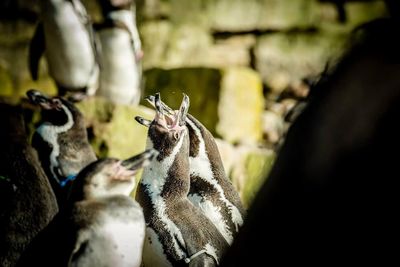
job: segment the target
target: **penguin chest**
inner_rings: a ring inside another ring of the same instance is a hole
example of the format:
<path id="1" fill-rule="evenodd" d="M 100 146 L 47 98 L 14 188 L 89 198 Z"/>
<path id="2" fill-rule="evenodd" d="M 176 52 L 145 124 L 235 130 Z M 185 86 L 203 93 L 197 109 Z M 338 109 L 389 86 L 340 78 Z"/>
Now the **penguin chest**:
<path id="1" fill-rule="evenodd" d="M 46 53 L 46 57 L 49 67 L 49 71 L 56 81 L 66 86 L 77 87 L 82 87 L 86 85 L 92 74 L 95 64 L 95 60 L 91 37 L 90 36 L 88 30 L 72 5 L 69 1 L 59 1 L 62 2 L 51 9 L 43 11 L 43 22 L 45 33 Z"/>
<path id="2" fill-rule="evenodd" d="M 98 262 L 102 266 L 140 267 L 142 257 L 142 253 L 145 231 L 145 226 L 144 221 L 128 221 L 116 220 L 110 217 L 106 219 L 103 225 L 93 228 L 94 237 L 89 242 L 90 249 L 86 249 L 86 259 L 81 259 L 82 266 L 95 266 Z"/>
<path id="3" fill-rule="evenodd" d="M 99 34 L 102 52 L 100 57 L 102 68 L 102 74 L 100 77 L 100 86 L 99 93 L 104 96 L 113 98 L 115 101 L 128 104 L 133 101 L 138 101 L 140 96 L 140 81 L 139 66 L 135 59 L 134 48 L 131 41 L 131 38 L 126 30 L 116 28 L 104 30 Z"/>

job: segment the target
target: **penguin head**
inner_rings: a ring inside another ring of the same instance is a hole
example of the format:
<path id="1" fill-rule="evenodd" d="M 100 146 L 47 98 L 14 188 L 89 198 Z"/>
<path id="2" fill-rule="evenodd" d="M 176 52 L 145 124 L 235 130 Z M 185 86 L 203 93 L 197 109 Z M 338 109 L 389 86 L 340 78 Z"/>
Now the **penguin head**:
<path id="1" fill-rule="evenodd" d="M 91 199 L 116 195 L 124 195 L 128 196 L 133 190 L 136 184 L 135 177 L 139 170 L 149 164 L 158 154 L 155 150 L 149 149 L 142 153 L 125 160 L 120 160 L 113 158 L 107 158 L 98 160 L 90 164 L 79 173 L 71 189 L 69 198 L 72 202 L 87 199 Z"/>
<path id="2" fill-rule="evenodd" d="M 188 96 L 184 94 L 184 96 L 181 104 L 179 110 L 171 112 L 166 112 L 161 101 L 159 92 L 155 96 L 155 100 L 154 102 L 156 110 L 156 114 L 154 120 L 148 124 L 149 128 L 148 133 L 148 147 L 152 147 L 160 153 L 159 157 L 165 156 L 180 142 L 182 138 L 188 138 L 186 124 L 186 118 L 188 111 L 190 105 Z M 137 121 L 145 125 L 144 119 L 137 117 L 136 118 Z"/>
<path id="3" fill-rule="evenodd" d="M 28 98 L 31 103 L 35 105 L 40 106 L 42 110 L 42 119 L 45 123 L 56 126 L 62 126 L 70 122 L 72 119 L 75 124 L 83 120 L 83 116 L 80 112 L 74 105 L 74 104 L 60 97 L 49 97 L 37 90 L 31 89 L 27 93 Z"/>

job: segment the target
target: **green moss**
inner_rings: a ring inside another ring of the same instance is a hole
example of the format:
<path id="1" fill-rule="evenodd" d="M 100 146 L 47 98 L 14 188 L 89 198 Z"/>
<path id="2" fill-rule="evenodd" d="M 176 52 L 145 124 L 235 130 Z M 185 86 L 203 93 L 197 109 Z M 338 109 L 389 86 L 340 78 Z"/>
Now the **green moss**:
<path id="1" fill-rule="evenodd" d="M 217 127 L 217 133 L 227 141 L 234 143 L 240 142 L 245 143 L 256 143 L 262 139 L 262 125 L 261 117 L 263 109 L 263 103 L 262 82 L 260 76 L 254 71 L 248 68 L 229 68 L 224 71 L 221 87 L 220 98 L 220 102 L 218 107 L 219 121 Z"/>
<path id="2" fill-rule="evenodd" d="M 89 123 L 94 122 L 101 123 L 105 122 L 109 122 L 112 118 L 115 107 L 115 105 L 103 98 L 99 97 L 94 97 L 86 100 L 77 104 L 77 106 L 82 112 L 85 116 L 86 119 Z"/>
<path id="3" fill-rule="evenodd" d="M 5 69 L 0 66 L 0 95 L 3 96 L 12 96 L 13 92 L 13 87 L 12 80 L 9 74 Z"/>
<path id="4" fill-rule="evenodd" d="M 243 189 L 241 192 L 242 201 L 246 207 L 249 207 L 261 187 L 267 178 L 272 166 L 275 159 L 275 154 L 271 152 L 254 152 L 248 154 L 244 162 L 246 178 Z"/>
<path id="5" fill-rule="evenodd" d="M 367 3 L 359 2 L 352 2 L 346 3 L 345 8 L 348 15 L 348 19 L 347 23 L 353 28 L 363 23 L 382 17 L 387 16 L 387 12 L 386 7 L 384 1 L 372 1 Z"/>
<path id="6" fill-rule="evenodd" d="M 84 101 L 77 105 L 84 115 L 86 120 L 91 144 L 99 157 L 113 157 L 122 159 L 127 158 L 144 151 L 147 134 L 147 128 L 136 122 L 134 116 L 141 116 L 151 120 L 154 116 L 154 111 L 142 106 L 137 107 L 121 105 L 115 105 L 104 99 L 99 97 L 95 97 Z"/>
<path id="7" fill-rule="evenodd" d="M 218 69 L 208 68 L 184 68 L 167 70 L 156 68 L 144 72 L 146 82 L 144 96 L 152 95 L 160 91 L 162 100 L 174 109 L 178 109 L 183 97 L 182 92 L 186 93 L 190 98 L 190 107 L 189 112 L 193 115 L 200 121 L 214 134 L 216 133 L 215 129 L 218 119 L 217 114 L 219 98 L 219 90 L 221 82 L 221 73 Z"/>

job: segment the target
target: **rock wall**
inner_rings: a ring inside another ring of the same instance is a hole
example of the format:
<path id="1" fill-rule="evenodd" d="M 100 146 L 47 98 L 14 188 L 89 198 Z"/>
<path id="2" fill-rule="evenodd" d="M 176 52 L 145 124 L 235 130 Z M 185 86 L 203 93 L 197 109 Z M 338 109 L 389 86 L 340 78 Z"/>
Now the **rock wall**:
<path id="1" fill-rule="evenodd" d="M 287 127 L 282 118 L 297 101 L 307 95 L 309 83 L 319 76 L 328 63 L 333 63 L 345 50 L 349 35 L 353 29 L 365 22 L 388 15 L 382 0 L 358 1 L 336 1 L 296 0 L 137 0 L 137 18 L 144 51 L 143 66 L 143 91 L 145 95 L 161 92 L 161 98 L 175 109 L 182 98 L 181 92 L 187 93 L 191 99 L 190 111 L 217 137 L 221 139 L 221 151 L 227 171 L 248 205 L 269 170 L 274 158 L 274 148 Z M 28 46 L 36 25 L 38 13 L 38 0 L 3 1 L 0 5 L 0 96 L 16 101 L 31 87 L 38 88 L 52 94 L 56 94 L 56 89 L 46 70 L 46 63 L 42 59 L 39 80 L 33 83 L 28 72 L 27 63 Z M 135 107 L 114 106 L 102 99 L 91 99 L 79 105 L 88 118 L 88 130 L 97 153 L 102 156 L 126 157 L 143 149 L 146 131 L 132 119 L 137 115 L 151 117 L 152 112 L 143 106 Z M 99 8 L 95 0 L 83 0 L 95 22 L 101 19 Z"/>

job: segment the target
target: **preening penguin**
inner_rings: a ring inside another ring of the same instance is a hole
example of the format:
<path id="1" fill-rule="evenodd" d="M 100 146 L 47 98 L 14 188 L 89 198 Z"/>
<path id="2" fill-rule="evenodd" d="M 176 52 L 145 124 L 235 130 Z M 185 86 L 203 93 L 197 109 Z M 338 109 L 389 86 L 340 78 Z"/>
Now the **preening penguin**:
<path id="1" fill-rule="evenodd" d="M 41 230 L 45 228 L 58 211 L 57 202 L 55 196 L 48 180 L 41 166 L 36 152 L 28 143 L 28 139 L 24 122 L 22 116 L 22 109 L 5 104 L 0 103 L 0 123 L 2 127 L 0 133 L 0 248 L 0 265 L 3 267 L 10 267 L 15 265 L 20 256 L 27 246 Z"/>
<path id="2" fill-rule="evenodd" d="M 132 0 L 123 1 L 101 0 L 100 3 L 102 7 L 104 22 L 95 26 L 98 34 L 101 52 L 99 58 L 101 68 L 100 83 L 98 94 L 105 97 L 115 103 L 136 105 L 139 103 L 141 94 L 141 59 L 143 55 L 139 35 L 136 24 L 135 8 Z"/>
<path id="3" fill-rule="evenodd" d="M 39 60 L 44 52 L 48 65 L 48 69 L 51 76 L 55 81 L 59 90 L 59 94 L 62 95 L 69 93 L 77 97 L 83 94 L 93 95 L 97 89 L 98 83 L 99 68 L 96 59 L 96 54 L 95 41 L 92 26 L 88 15 L 80 0 L 40 0 L 40 21 L 30 45 L 29 54 L 29 66 L 32 77 L 35 81 L 38 77 Z"/>
<path id="4" fill-rule="evenodd" d="M 69 266 L 84 267 L 88 266 L 125 267 L 139 267 L 141 263 L 143 244 L 145 233 L 145 222 L 142 209 L 129 195 L 135 187 L 135 175 L 139 169 L 147 165 L 158 153 L 153 150 L 148 150 L 140 154 L 124 161 L 109 158 L 99 160 L 89 165 L 80 172 L 76 182 L 72 186 L 67 208 L 61 211 L 48 227 L 35 239 L 24 254 L 17 266 Z"/>
<path id="5" fill-rule="evenodd" d="M 67 193 L 71 183 L 82 169 L 90 163 L 96 161 L 96 156 L 89 143 L 86 130 L 83 116 L 79 110 L 70 102 L 62 98 L 58 97 L 49 98 L 37 90 L 31 90 L 26 93 L 31 103 L 41 106 L 42 112 L 42 123 L 36 130 L 32 139 L 32 146 L 37 150 L 42 166 L 46 173 L 51 183 L 61 208 L 64 204 Z"/>
<path id="6" fill-rule="evenodd" d="M 211 220 L 229 244 L 231 244 L 240 227 L 243 223 L 245 212 L 239 195 L 226 175 L 217 145 L 211 133 L 195 118 L 191 115 L 187 113 L 186 122 L 189 134 L 190 146 L 189 150 L 190 168 L 190 189 L 188 197 L 191 202 L 196 206 L 200 208 L 210 221 Z M 163 111 L 171 115 L 175 113 L 165 103 L 161 103 Z M 138 122 L 146 126 L 150 123 L 142 118 L 137 118 Z M 155 101 L 155 96 L 150 96 L 146 98 L 153 106 Z"/>
<path id="7" fill-rule="evenodd" d="M 148 148 L 153 148 L 159 152 L 158 157 L 153 159 L 150 165 L 145 168 L 136 194 L 136 198 L 143 208 L 146 221 L 146 236 L 143 255 L 143 265 L 148 266 L 180 266 L 184 265 L 195 266 L 216 266 L 228 245 L 224 238 L 217 229 L 202 212 L 189 201 L 188 196 L 190 188 L 189 159 L 189 140 L 188 131 L 185 124 L 186 115 L 189 107 L 189 98 L 185 96 L 179 111 L 171 115 L 164 113 L 158 93 L 155 98 L 156 114 L 155 118 L 149 125 L 147 144 Z"/>

